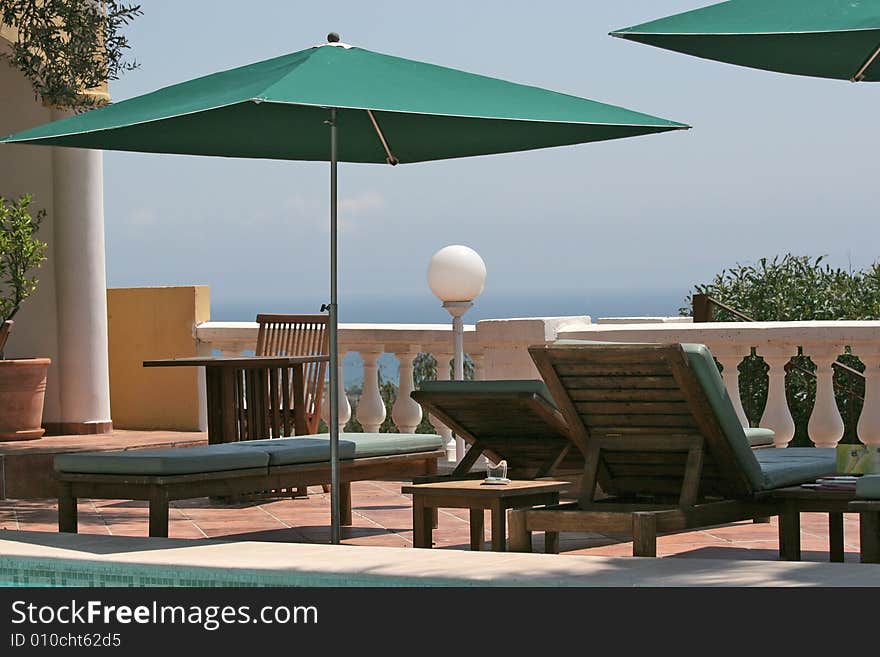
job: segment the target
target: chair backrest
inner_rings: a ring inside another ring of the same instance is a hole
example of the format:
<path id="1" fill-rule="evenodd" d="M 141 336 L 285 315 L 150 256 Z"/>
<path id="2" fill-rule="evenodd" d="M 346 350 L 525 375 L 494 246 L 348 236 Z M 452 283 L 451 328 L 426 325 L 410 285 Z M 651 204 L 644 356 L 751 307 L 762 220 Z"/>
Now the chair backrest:
<path id="1" fill-rule="evenodd" d="M 329 353 L 328 316 L 321 314 L 258 314 L 256 320 L 259 325 L 255 356 L 294 356 L 325 355 Z M 307 364 L 304 369 L 305 411 L 309 433 L 316 433 L 318 428 L 327 362 Z"/>
<path id="2" fill-rule="evenodd" d="M 597 460 L 596 477 L 604 492 L 628 496 L 674 496 L 681 493 L 688 471 L 696 467 L 699 496 L 739 497 L 760 489 L 761 471 L 738 420 L 709 349 L 702 345 L 605 343 L 581 341 L 562 341 L 528 349 L 571 430 L 571 439 L 589 461 L 591 456 Z M 703 445 L 695 462 L 687 445 Z"/>
<path id="3" fill-rule="evenodd" d="M 505 380 L 500 381 L 436 381 L 424 382 L 419 391 L 414 391 L 411 396 L 468 443 L 479 446 L 490 459 L 497 462 L 503 459 L 507 461 L 510 475 L 519 478 L 583 472 L 584 456 L 573 447 L 568 437 L 568 429 L 547 388 L 540 380 Z"/>

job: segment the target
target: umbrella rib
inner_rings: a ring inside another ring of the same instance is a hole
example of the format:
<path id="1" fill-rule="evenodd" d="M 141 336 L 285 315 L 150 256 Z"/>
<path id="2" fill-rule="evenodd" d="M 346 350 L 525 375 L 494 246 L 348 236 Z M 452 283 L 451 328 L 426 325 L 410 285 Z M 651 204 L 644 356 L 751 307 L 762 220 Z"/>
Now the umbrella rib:
<path id="1" fill-rule="evenodd" d="M 386 153 L 386 159 L 387 163 L 393 166 L 397 165 L 399 162 L 398 158 L 394 156 L 380 127 L 371 109 L 367 109 L 366 111 Z"/>
<path id="2" fill-rule="evenodd" d="M 880 54 L 880 46 L 879 44 L 873 53 L 862 66 L 859 70 L 851 79 L 852 82 L 859 82 L 863 80 L 868 68 L 875 62 Z"/>

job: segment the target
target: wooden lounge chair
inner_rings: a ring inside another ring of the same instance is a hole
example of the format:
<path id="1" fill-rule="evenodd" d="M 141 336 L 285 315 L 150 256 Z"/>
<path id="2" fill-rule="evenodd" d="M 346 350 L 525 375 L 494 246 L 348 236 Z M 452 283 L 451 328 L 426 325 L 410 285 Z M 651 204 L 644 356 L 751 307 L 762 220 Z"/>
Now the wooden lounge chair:
<path id="1" fill-rule="evenodd" d="M 804 483 L 834 471 L 836 462 L 834 449 L 800 448 L 753 450 L 734 410 L 711 353 L 703 344 L 626 344 L 562 341 L 553 344 L 531 347 L 529 351 L 569 427 L 569 438 L 585 459 L 580 500 L 575 503 L 542 509 L 511 511 L 509 521 L 511 550 L 531 551 L 531 531 L 545 531 L 546 551 L 557 552 L 559 531 L 592 532 L 631 535 L 634 556 L 656 556 L 656 534 L 778 515 L 780 506 L 772 498 L 773 489 Z"/>
<path id="2" fill-rule="evenodd" d="M 543 382 L 535 380 L 506 380 L 502 381 L 432 381 L 423 383 L 420 389 L 411 393 L 412 397 L 471 446 L 450 477 L 459 478 L 466 476 L 482 454 L 494 462 L 504 459 L 508 464 L 508 473 L 511 478 L 528 479 L 559 475 L 563 473 L 582 474 L 584 466 L 583 454 L 573 446 L 566 423 Z"/>
<path id="3" fill-rule="evenodd" d="M 327 483 L 330 477 L 330 447 L 327 433 L 312 436 L 218 444 L 182 449 L 163 449 L 61 454 L 55 457 L 56 478 L 59 484 L 59 531 L 76 533 L 77 529 L 77 498 L 149 500 L 149 536 L 168 536 L 169 501 L 212 496 L 233 496 L 257 490 L 275 490 Z M 442 438 L 432 434 L 353 434 L 339 435 L 342 524 L 351 524 L 350 481 L 411 477 L 436 473 L 437 459 L 446 455 Z"/>

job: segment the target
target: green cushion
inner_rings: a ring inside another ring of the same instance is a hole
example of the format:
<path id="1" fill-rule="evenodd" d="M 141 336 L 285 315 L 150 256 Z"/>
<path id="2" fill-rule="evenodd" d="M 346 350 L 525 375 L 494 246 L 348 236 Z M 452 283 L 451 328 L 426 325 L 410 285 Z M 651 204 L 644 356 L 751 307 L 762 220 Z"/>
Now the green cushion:
<path id="1" fill-rule="evenodd" d="M 743 430 L 751 447 L 773 446 L 774 442 L 775 433 L 772 429 L 762 428 L 749 428 L 747 427 Z"/>
<path id="2" fill-rule="evenodd" d="M 836 450 L 832 448 L 808 448 L 791 448 L 755 450 L 754 454 L 760 465 L 762 476 L 762 484 L 759 490 L 766 490 L 805 483 L 812 482 L 819 477 L 834 474 L 836 470 Z"/>
<path id="3" fill-rule="evenodd" d="M 880 499 L 880 475 L 873 474 L 875 475 L 865 475 L 859 478 L 856 484 L 856 496 L 861 498 L 872 499 Z"/>
<path id="4" fill-rule="evenodd" d="M 437 450 L 443 448 L 444 442 L 440 436 L 432 434 L 363 433 L 339 433 L 339 451 L 340 459 L 347 459 L 396 455 Z M 268 455 L 270 466 L 328 462 L 330 458 L 329 434 L 312 434 L 314 435 L 274 439 L 246 441 L 230 444 L 244 451 L 258 450 Z"/>
<path id="5" fill-rule="evenodd" d="M 90 452 L 59 454 L 54 459 L 55 470 L 60 472 L 98 474 L 119 474 L 153 476 L 190 474 L 254 468 L 265 468 L 269 462 L 269 455 L 264 451 L 236 449 L 232 444 L 223 444 L 183 448 L 131 450 L 119 452 Z"/>
<path id="6" fill-rule="evenodd" d="M 681 345 L 687 357 L 689 364 L 705 393 L 734 456 L 751 483 L 754 490 L 763 490 L 763 477 L 761 469 L 730 399 L 718 368 L 710 351 L 705 345 L 685 343 Z"/>
<path id="7" fill-rule="evenodd" d="M 419 390 L 423 392 L 456 393 L 471 395 L 482 394 L 533 393 L 538 395 L 555 407 L 556 405 L 546 385 L 540 380 L 491 380 L 469 381 L 435 381 L 423 382 Z"/>

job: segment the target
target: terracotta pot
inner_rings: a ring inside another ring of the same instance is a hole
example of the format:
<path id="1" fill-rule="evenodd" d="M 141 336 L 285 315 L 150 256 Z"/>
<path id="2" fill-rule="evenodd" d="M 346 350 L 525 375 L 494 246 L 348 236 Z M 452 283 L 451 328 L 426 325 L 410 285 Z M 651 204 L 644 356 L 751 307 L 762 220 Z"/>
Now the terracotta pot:
<path id="1" fill-rule="evenodd" d="M 31 359 L 20 359 L 0 360 L 0 441 L 23 440 L 37 439 L 43 436 L 44 430 L 41 426 L 48 367 L 52 361 L 48 358 L 35 358 Z"/>

